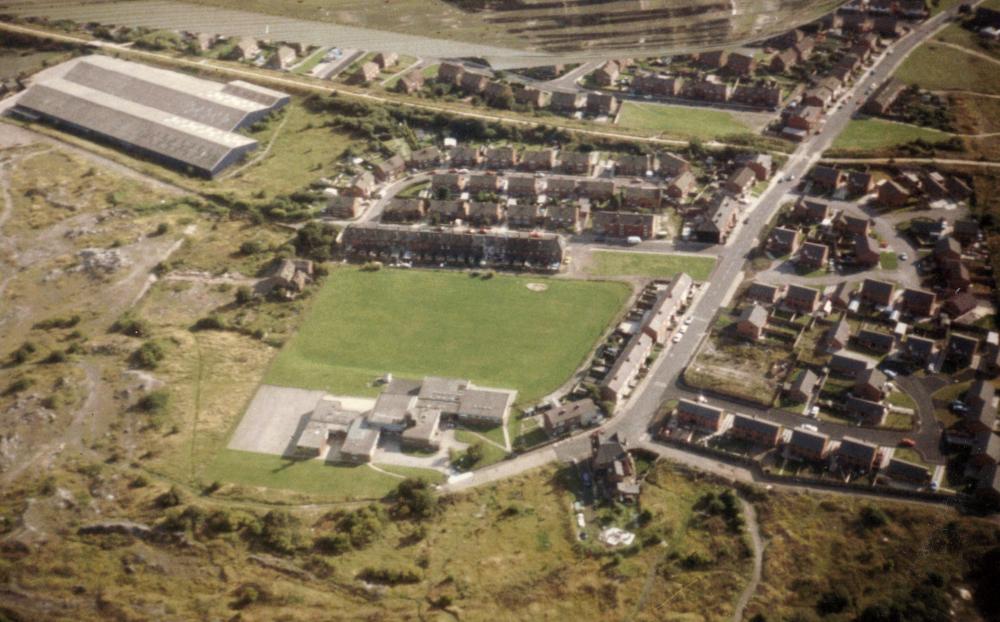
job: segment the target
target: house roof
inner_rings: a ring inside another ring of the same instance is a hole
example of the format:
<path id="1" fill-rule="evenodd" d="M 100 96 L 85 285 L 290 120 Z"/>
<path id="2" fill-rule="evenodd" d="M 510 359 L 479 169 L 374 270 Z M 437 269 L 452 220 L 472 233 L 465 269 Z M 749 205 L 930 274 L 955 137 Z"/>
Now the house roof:
<path id="1" fill-rule="evenodd" d="M 747 297 L 761 301 L 768 302 L 775 302 L 779 296 L 780 292 L 780 287 L 754 281 L 748 288 L 746 293 Z"/>
<path id="2" fill-rule="evenodd" d="M 838 369 L 859 372 L 869 368 L 872 364 L 869 360 L 849 355 L 844 352 L 833 354 L 830 361 L 830 367 Z"/>
<path id="3" fill-rule="evenodd" d="M 738 321 L 741 322 L 747 322 L 756 327 L 761 328 L 765 326 L 767 322 L 768 316 L 767 310 L 757 304 L 753 304 L 742 311 Z"/>
<path id="4" fill-rule="evenodd" d="M 727 183 L 728 184 L 744 189 L 756 182 L 756 173 L 746 165 L 737 170 L 728 178 Z"/>
<path id="5" fill-rule="evenodd" d="M 829 249 L 827 245 L 813 242 L 806 242 L 799 250 L 799 256 L 800 260 L 806 261 L 812 264 L 820 264 L 827 260 L 829 253 Z"/>
<path id="6" fill-rule="evenodd" d="M 781 429 L 780 425 L 764 419 L 761 419 L 755 416 L 749 416 L 741 414 L 735 414 L 733 421 L 733 428 L 739 430 L 747 431 L 772 437 L 777 435 Z"/>
<path id="7" fill-rule="evenodd" d="M 792 284 L 787 287 L 785 299 L 806 302 L 814 305 L 818 300 L 820 296 L 820 292 L 817 290 L 809 287 Z"/>
<path id="8" fill-rule="evenodd" d="M 501 391 L 477 388 L 467 388 L 459 395 L 458 414 L 480 418 L 488 418 L 498 420 L 503 420 L 514 397 L 514 393 L 509 391 Z"/>
<path id="9" fill-rule="evenodd" d="M 988 456 L 995 462 L 1000 462 L 1000 436 L 991 431 L 983 431 L 975 436 L 972 452 L 974 456 L 984 455 Z"/>
<path id="10" fill-rule="evenodd" d="M 968 292 L 961 292 L 947 299 L 943 306 L 943 310 L 947 312 L 953 317 L 959 317 L 972 310 L 978 306 L 978 299 L 972 294 Z"/>
<path id="11" fill-rule="evenodd" d="M 678 403 L 677 410 L 683 413 L 706 421 L 712 424 L 716 424 L 723 418 L 724 410 L 690 400 L 681 399 Z"/>
<path id="12" fill-rule="evenodd" d="M 864 463 L 871 463 L 875 458 L 878 451 L 878 446 L 874 444 L 853 437 L 845 436 L 842 440 L 837 452 L 839 454 Z"/>
<path id="13" fill-rule="evenodd" d="M 810 176 L 814 180 L 827 185 L 834 185 L 840 182 L 843 176 L 842 172 L 836 168 L 823 165 L 818 165 L 813 170 Z"/>
<path id="14" fill-rule="evenodd" d="M 914 355 L 922 357 L 929 357 L 933 352 L 936 344 L 935 340 L 912 335 L 907 338 L 906 344 L 907 350 L 911 352 Z"/>
<path id="15" fill-rule="evenodd" d="M 593 456 L 593 467 L 598 468 L 607 467 L 616 461 L 625 458 L 627 454 L 627 449 L 620 439 L 616 432 L 609 437 L 600 438 L 595 452 Z"/>
<path id="16" fill-rule="evenodd" d="M 792 385 L 792 389 L 807 395 L 813 391 L 819 379 L 817 375 L 812 370 L 806 369 L 799 374 Z"/>
<path id="17" fill-rule="evenodd" d="M 860 341 L 871 344 L 881 349 L 890 349 L 894 343 L 894 339 L 892 335 L 869 329 L 863 329 L 858 332 L 857 338 Z"/>
<path id="18" fill-rule="evenodd" d="M 829 436 L 825 434 L 811 431 L 799 428 L 793 430 L 790 442 L 791 446 L 815 453 L 822 453 L 829 441 Z"/>
<path id="19" fill-rule="evenodd" d="M 846 319 L 842 318 L 826 332 L 826 338 L 827 342 L 837 341 L 839 343 L 845 345 L 848 343 L 850 336 L 850 326 Z"/>
<path id="20" fill-rule="evenodd" d="M 546 427 L 552 428 L 577 419 L 586 418 L 590 419 L 599 414 L 599 409 L 593 400 L 587 399 L 565 403 L 557 408 L 546 410 L 543 416 Z"/>
<path id="21" fill-rule="evenodd" d="M 902 299 L 907 306 L 913 308 L 928 309 L 936 302 L 936 295 L 932 292 L 926 290 L 907 288 L 902 292 Z"/>
<path id="22" fill-rule="evenodd" d="M 930 477 L 930 473 L 927 467 L 904 460 L 896 458 L 891 458 L 885 472 L 890 477 L 896 479 L 902 479 L 918 481 L 928 480 Z"/>
<path id="23" fill-rule="evenodd" d="M 880 370 L 876 368 L 870 368 L 860 373 L 856 382 L 856 386 L 863 386 L 865 385 L 880 389 L 884 386 L 887 381 L 886 375 Z"/>
<path id="24" fill-rule="evenodd" d="M 797 229 L 793 229 L 782 227 L 775 227 L 772 231 L 771 236 L 772 240 L 785 247 L 790 247 L 795 244 L 799 237 L 800 233 Z"/>
<path id="25" fill-rule="evenodd" d="M 895 285 L 889 282 L 872 279 L 864 279 L 861 289 L 861 295 L 877 302 L 888 304 L 891 300 L 892 295 L 895 289 Z"/>
<path id="26" fill-rule="evenodd" d="M 886 408 L 881 403 L 868 400 L 852 395 L 848 395 L 846 399 L 845 406 L 848 412 L 857 413 L 866 418 L 879 419 L 884 416 Z"/>

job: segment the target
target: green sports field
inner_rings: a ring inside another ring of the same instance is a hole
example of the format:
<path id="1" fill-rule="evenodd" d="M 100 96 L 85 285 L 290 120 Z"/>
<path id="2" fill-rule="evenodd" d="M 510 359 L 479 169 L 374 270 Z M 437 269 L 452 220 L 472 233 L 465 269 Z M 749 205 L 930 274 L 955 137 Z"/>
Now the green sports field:
<path id="1" fill-rule="evenodd" d="M 593 256 L 593 264 L 587 268 L 588 273 L 598 276 L 642 276 L 658 278 L 670 278 L 681 272 L 685 272 L 696 281 L 706 281 L 716 265 L 716 257 L 658 253 L 647 253 L 608 251 L 594 251 Z"/>
<path id="2" fill-rule="evenodd" d="M 630 294 L 627 286 L 616 283 L 561 280 L 532 277 L 496 276 L 488 280 L 463 273 L 388 269 L 368 273 L 351 267 L 333 270 L 320 291 L 315 294 L 300 331 L 281 350 L 263 380 L 269 384 L 325 390 L 340 395 L 375 395 L 379 389 L 371 381 L 387 372 L 403 377 L 434 375 L 468 378 L 479 385 L 518 389 L 520 402 L 531 402 L 560 387 L 579 366 L 608 325 L 615 319 Z"/>

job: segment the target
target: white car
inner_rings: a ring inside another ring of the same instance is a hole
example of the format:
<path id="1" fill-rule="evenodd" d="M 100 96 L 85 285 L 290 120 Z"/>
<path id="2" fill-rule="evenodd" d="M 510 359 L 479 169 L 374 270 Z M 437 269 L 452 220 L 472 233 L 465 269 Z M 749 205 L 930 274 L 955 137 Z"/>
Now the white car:
<path id="1" fill-rule="evenodd" d="M 682 334 L 686 333 L 688 326 L 686 325 L 681 325 L 678 329 L 679 333 Z"/>
<path id="2" fill-rule="evenodd" d="M 678 333 L 676 334 L 675 334 L 672 340 L 675 343 L 679 343 L 684 335 Z"/>
<path id="3" fill-rule="evenodd" d="M 687 316 L 689 317 L 685 318 L 684 323 L 686 325 L 690 325 L 693 321 L 693 316 Z"/>

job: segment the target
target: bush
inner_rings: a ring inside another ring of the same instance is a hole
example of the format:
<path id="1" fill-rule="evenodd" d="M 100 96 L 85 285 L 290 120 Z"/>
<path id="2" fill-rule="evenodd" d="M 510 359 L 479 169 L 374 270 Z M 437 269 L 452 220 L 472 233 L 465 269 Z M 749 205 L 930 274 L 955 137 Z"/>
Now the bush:
<path id="1" fill-rule="evenodd" d="M 248 303 L 252 300 L 254 296 L 253 291 L 249 286 L 240 286 L 237 290 L 235 295 L 235 299 L 238 304 L 244 304 Z"/>
<path id="2" fill-rule="evenodd" d="M 152 414 L 162 414 L 166 409 L 169 402 L 169 395 L 166 391 L 158 390 L 149 393 L 144 396 L 137 402 L 136 407 L 138 410 Z"/>
<path id="3" fill-rule="evenodd" d="M 26 341 L 16 350 L 11 354 L 10 358 L 12 365 L 20 365 L 27 361 L 37 350 L 36 346 L 31 341 Z"/>
<path id="4" fill-rule="evenodd" d="M 315 549 L 322 554 L 331 555 L 339 555 L 351 550 L 351 545 L 350 540 L 347 535 L 339 533 L 327 536 L 321 536 L 315 539 L 314 544 Z"/>
<path id="5" fill-rule="evenodd" d="M 156 237 L 164 235 L 170 230 L 170 225 L 166 222 L 160 222 L 156 228 L 150 236 L 151 237 Z"/>
<path id="6" fill-rule="evenodd" d="M 28 376 L 24 376 L 10 383 L 6 388 L 4 392 L 5 395 L 12 395 L 23 391 L 31 387 L 34 383 L 34 379 Z"/>
<path id="7" fill-rule="evenodd" d="M 398 485 L 394 494 L 395 502 L 393 509 L 393 515 L 399 518 L 410 518 L 418 520 L 429 518 L 438 512 L 438 502 L 428 482 L 422 479 L 407 478 Z"/>
<path id="8" fill-rule="evenodd" d="M 378 261 L 369 261 L 364 264 L 361 268 L 362 272 L 363 271 L 373 272 L 381 270 L 383 266 L 382 262 Z"/>
<path id="9" fill-rule="evenodd" d="M 838 587 L 821 595 L 817 603 L 816 608 L 817 612 L 824 616 L 841 612 L 845 610 L 850 603 L 850 596 L 843 588 Z"/>
<path id="10" fill-rule="evenodd" d="M 298 520 L 286 511 L 272 510 L 265 515 L 260 525 L 260 531 L 256 538 L 257 544 L 273 552 L 281 554 L 291 554 L 301 546 L 301 537 Z"/>
<path id="11" fill-rule="evenodd" d="M 378 568 L 366 567 L 358 575 L 359 578 L 367 582 L 388 585 L 411 584 L 420 582 L 420 575 L 415 571 L 410 569 L 390 568 Z"/>
<path id="12" fill-rule="evenodd" d="M 882 509 L 872 505 L 866 505 L 861 511 L 860 517 L 862 525 L 867 528 L 874 529 L 887 525 L 889 521 L 888 517 Z"/>
<path id="13" fill-rule="evenodd" d="M 151 334 L 151 329 L 149 325 L 145 320 L 139 319 L 130 314 L 125 314 L 114 323 L 111 328 L 112 332 L 134 337 L 147 337 Z"/>
<path id="14" fill-rule="evenodd" d="M 248 256 L 259 254 L 264 251 L 266 247 L 263 242 L 256 240 L 249 240 L 242 243 L 240 247 L 240 254 Z"/>
<path id="15" fill-rule="evenodd" d="M 336 247 L 336 240 L 340 230 L 334 226 L 313 221 L 309 221 L 297 233 L 292 243 L 298 255 L 318 261 L 327 261 L 332 257 Z"/>
<path id="16" fill-rule="evenodd" d="M 210 330 L 225 330 L 226 326 L 223 320 L 218 316 L 212 315 L 201 318 L 195 322 L 191 330 L 195 331 Z"/>
<path id="17" fill-rule="evenodd" d="M 54 329 L 66 329 L 75 327 L 81 320 L 80 316 L 76 314 L 66 318 L 60 317 L 52 318 L 38 322 L 33 325 L 33 328 L 45 330 Z"/>
<path id="18" fill-rule="evenodd" d="M 176 486 L 171 486 L 171 488 L 157 497 L 155 501 L 156 505 L 161 508 L 168 508 L 175 507 L 181 504 L 183 500 L 183 492 Z"/>
<path id="19" fill-rule="evenodd" d="M 165 352 L 162 346 L 157 342 L 150 340 L 143 343 L 143 345 L 133 353 L 133 364 L 137 367 L 145 369 L 155 369 L 165 356 Z"/>
<path id="20" fill-rule="evenodd" d="M 59 350 L 54 350 L 42 361 L 46 364 L 56 364 L 65 362 L 67 359 L 67 355 L 65 351 Z"/>

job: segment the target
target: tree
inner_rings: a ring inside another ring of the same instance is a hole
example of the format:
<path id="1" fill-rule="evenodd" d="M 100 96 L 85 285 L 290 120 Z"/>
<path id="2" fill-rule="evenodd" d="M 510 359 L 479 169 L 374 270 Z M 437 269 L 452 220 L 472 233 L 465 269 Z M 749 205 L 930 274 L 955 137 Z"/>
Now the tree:
<path id="1" fill-rule="evenodd" d="M 238 304 L 245 304 L 249 302 L 253 299 L 253 293 L 252 289 L 248 286 L 243 285 L 238 288 L 235 295 L 235 299 Z"/>
<path id="2" fill-rule="evenodd" d="M 326 261 L 331 258 L 336 246 L 336 240 L 339 230 L 333 225 L 311 221 L 303 226 L 297 233 L 293 241 L 293 245 L 300 256 L 309 258 L 318 261 Z"/>
<path id="3" fill-rule="evenodd" d="M 437 512 L 438 502 L 427 480 L 412 478 L 407 478 L 398 485 L 394 495 L 396 501 L 392 512 L 395 516 L 401 518 L 410 518 L 421 520 L 431 517 Z"/>

